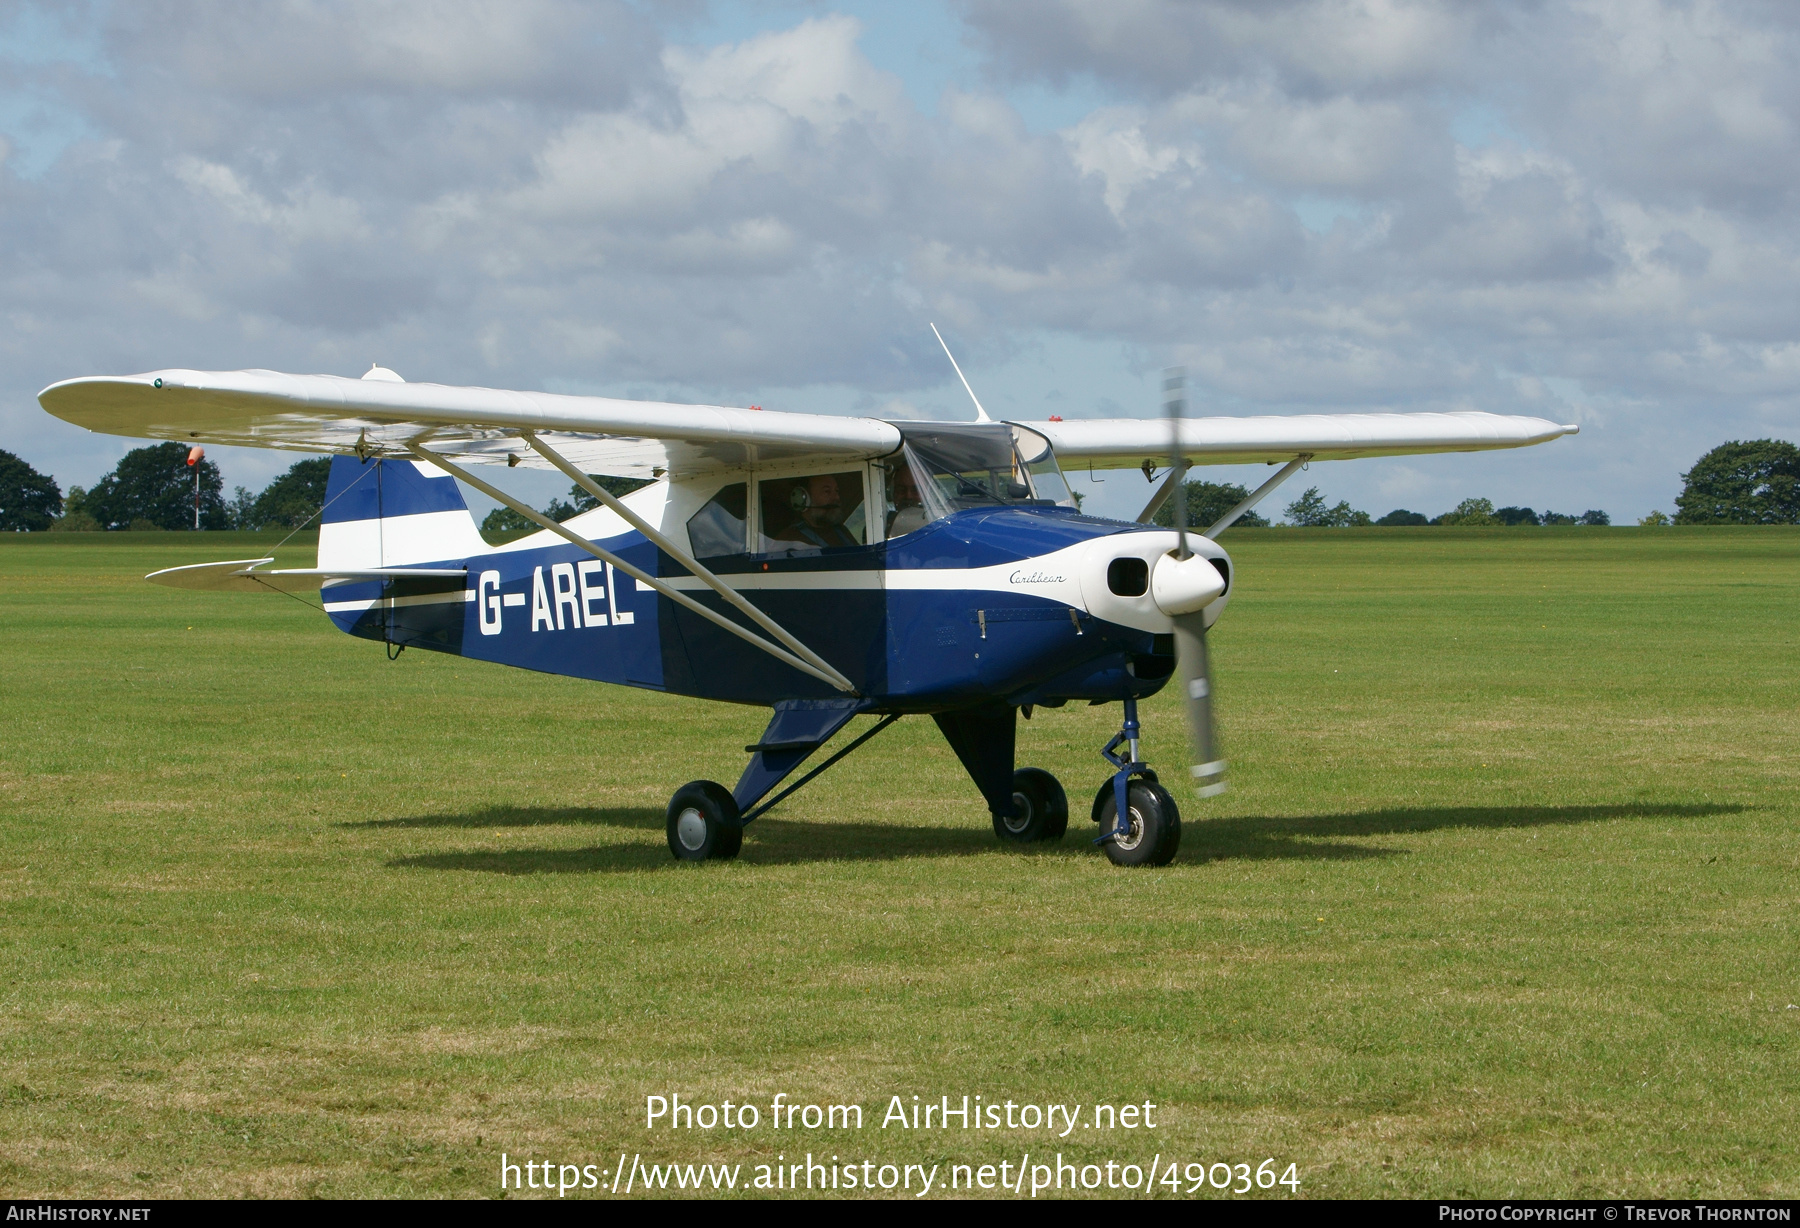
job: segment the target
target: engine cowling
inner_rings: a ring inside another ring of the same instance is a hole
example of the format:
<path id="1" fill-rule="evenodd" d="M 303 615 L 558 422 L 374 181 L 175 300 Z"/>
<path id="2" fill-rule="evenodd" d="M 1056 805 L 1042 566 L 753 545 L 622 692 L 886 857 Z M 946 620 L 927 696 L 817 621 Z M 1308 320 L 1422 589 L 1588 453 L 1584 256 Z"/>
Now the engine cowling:
<path id="1" fill-rule="evenodd" d="M 1190 533 L 1187 538 L 1192 557 L 1184 561 L 1172 557 L 1178 541 L 1173 531 L 1150 530 L 1099 537 L 1085 546 L 1077 572 L 1086 608 L 1097 618 L 1157 634 L 1168 634 L 1177 615 L 1204 608 L 1209 623 L 1215 619 L 1229 596 L 1230 563 L 1225 551 L 1209 539 Z"/>

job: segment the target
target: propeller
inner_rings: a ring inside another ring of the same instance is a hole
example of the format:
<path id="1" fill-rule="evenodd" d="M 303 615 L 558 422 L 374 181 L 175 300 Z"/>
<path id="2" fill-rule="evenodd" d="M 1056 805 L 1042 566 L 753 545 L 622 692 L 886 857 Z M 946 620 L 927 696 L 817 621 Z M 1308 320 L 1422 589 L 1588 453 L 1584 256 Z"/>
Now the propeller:
<path id="1" fill-rule="evenodd" d="M 1185 707 L 1195 759 L 1191 769 L 1199 795 L 1206 798 L 1225 792 L 1225 763 L 1220 752 L 1214 718 L 1204 607 L 1223 593 L 1224 581 L 1209 559 L 1190 553 L 1187 541 L 1187 499 L 1178 479 L 1173 499 L 1173 520 L 1178 542 L 1174 555 L 1157 561 L 1152 590 L 1156 604 L 1173 618 L 1178 673 L 1182 684 Z M 1180 441 L 1180 425 L 1185 408 L 1185 368 L 1168 368 L 1164 374 L 1164 407 L 1171 425 L 1171 466 L 1178 470 L 1184 462 Z"/>

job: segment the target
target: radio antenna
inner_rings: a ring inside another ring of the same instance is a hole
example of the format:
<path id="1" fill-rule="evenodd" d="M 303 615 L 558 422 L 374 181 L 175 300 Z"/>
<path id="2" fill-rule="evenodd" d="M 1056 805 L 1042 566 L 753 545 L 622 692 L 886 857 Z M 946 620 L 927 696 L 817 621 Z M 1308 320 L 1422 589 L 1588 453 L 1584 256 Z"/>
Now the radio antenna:
<path id="1" fill-rule="evenodd" d="M 978 422 L 987 422 L 991 421 L 972 389 L 940 333 L 936 328 L 935 323 L 931 323 L 930 327 L 942 346 L 953 367 L 964 386 L 976 408 Z"/>

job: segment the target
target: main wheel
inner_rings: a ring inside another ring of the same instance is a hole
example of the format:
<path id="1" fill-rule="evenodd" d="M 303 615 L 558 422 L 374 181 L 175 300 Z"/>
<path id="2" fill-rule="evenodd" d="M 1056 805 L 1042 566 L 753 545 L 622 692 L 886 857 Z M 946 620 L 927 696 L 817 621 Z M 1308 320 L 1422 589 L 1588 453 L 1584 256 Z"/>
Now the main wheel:
<path id="1" fill-rule="evenodd" d="M 1018 843 L 1060 840 L 1065 833 L 1068 819 L 1068 805 L 1065 791 L 1053 775 L 1041 769 L 1024 767 L 1013 774 L 1014 816 L 995 815 L 993 819 L 995 833 L 1003 841 Z"/>
<path id="2" fill-rule="evenodd" d="M 1166 865 L 1176 856 L 1180 840 L 1180 815 L 1173 797 L 1159 783 L 1133 778 L 1128 785 L 1129 829 L 1124 836 L 1109 836 L 1102 845 L 1110 861 L 1121 866 Z M 1116 800 L 1109 781 L 1097 806 L 1102 833 L 1110 833 L 1115 825 Z"/>
<path id="3" fill-rule="evenodd" d="M 716 782 L 702 780 L 688 783 L 675 792 L 668 806 L 666 823 L 668 846 L 677 859 L 690 861 L 723 860 L 737 857 L 741 847 L 742 825 L 738 808 L 730 792 Z"/>

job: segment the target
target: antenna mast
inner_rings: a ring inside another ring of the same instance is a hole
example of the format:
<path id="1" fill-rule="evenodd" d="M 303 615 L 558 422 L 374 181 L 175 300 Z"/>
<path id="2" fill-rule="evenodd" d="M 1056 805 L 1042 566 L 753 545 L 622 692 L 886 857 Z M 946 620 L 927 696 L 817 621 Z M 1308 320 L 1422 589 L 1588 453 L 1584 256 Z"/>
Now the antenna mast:
<path id="1" fill-rule="evenodd" d="M 930 326 L 952 364 L 953 368 L 964 386 L 976 408 L 978 422 L 987 422 L 991 421 L 973 390 L 937 329 L 934 322 Z"/>

